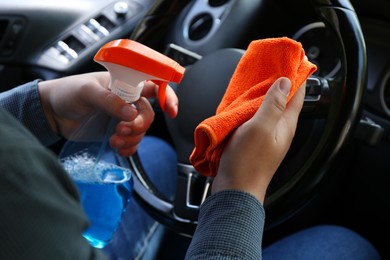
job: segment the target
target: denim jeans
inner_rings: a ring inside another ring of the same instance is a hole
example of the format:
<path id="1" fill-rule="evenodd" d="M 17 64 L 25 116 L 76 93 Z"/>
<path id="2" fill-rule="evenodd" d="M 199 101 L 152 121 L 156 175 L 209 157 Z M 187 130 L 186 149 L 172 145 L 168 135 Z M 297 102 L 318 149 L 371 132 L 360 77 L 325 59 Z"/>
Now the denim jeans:
<path id="1" fill-rule="evenodd" d="M 377 260 L 381 259 L 376 250 L 366 239 L 353 231 L 339 226 L 329 225 L 320 225 L 300 231 L 284 238 L 274 243 L 263 249 L 263 260 L 281 260 L 285 259 L 292 260 L 332 260 L 336 259 L 351 260 Z"/>

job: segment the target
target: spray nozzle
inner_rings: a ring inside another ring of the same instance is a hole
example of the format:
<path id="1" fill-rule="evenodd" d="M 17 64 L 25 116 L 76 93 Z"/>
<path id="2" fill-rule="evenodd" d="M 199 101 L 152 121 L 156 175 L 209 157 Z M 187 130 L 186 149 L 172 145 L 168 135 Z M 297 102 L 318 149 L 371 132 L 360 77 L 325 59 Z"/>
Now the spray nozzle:
<path id="1" fill-rule="evenodd" d="M 165 112 L 166 90 L 168 82 L 180 83 L 181 79 L 183 78 L 185 69 L 176 62 L 168 57 L 138 42 L 127 39 L 118 39 L 110 42 L 104 45 L 95 55 L 94 60 L 104 66 L 110 72 L 111 78 L 111 90 L 130 103 L 134 102 L 139 99 L 142 89 L 139 85 L 139 83 L 149 79 L 159 86 L 158 97 L 161 109 Z M 129 90 L 131 87 L 136 89 Z"/>

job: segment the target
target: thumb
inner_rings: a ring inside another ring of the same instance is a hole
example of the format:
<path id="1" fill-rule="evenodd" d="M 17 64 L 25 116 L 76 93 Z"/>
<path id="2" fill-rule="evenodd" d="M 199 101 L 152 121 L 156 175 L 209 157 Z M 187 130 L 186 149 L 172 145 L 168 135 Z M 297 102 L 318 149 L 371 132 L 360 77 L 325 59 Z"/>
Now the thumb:
<path id="1" fill-rule="evenodd" d="M 263 102 L 258 111 L 256 112 L 255 117 L 259 117 L 262 119 L 256 121 L 264 123 L 271 128 L 275 128 L 281 117 L 282 117 L 286 107 L 288 96 L 290 92 L 291 86 L 291 81 L 285 77 L 281 77 L 276 80 L 269 89 L 266 94 Z"/>
<path id="2" fill-rule="evenodd" d="M 118 96 L 110 91 L 101 87 L 97 92 L 96 88 L 94 91 L 89 93 L 89 98 L 91 105 L 103 111 L 108 115 L 112 116 L 125 121 L 130 121 L 134 119 L 138 114 L 136 108 L 126 102 Z"/>

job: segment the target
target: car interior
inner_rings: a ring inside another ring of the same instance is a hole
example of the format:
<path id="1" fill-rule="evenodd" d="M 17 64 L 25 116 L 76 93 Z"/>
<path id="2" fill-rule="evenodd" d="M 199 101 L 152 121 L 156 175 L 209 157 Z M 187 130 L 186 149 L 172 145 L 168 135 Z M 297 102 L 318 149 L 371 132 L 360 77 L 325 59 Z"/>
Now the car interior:
<path id="1" fill-rule="evenodd" d="M 148 133 L 165 139 L 176 149 L 178 157 L 176 196 L 173 200 L 167 199 L 149 179 L 136 154 L 129 158 L 135 178 L 135 199 L 157 220 L 172 232 L 171 242 L 162 249 L 161 258 L 182 259 L 195 228 L 200 205 L 208 195 L 212 178 L 199 175 L 189 163 L 189 156 L 194 146 L 193 133 L 196 126 L 203 120 L 213 115 L 225 91 L 231 76 L 250 42 L 254 40 L 278 37 L 288 37 L 301 43 L 309 60 L 317 65 L 317 70 L 307 81 L 305 100 L 292 146 L 269 186 L 265 202 L 266 220 L 263 247 L 295 231 L 318 224 L 336 224 L 350 228 L 368 239 L 377 249 L 384 259 L 390 259 L 389 219 L 390 205 L 390 180 L 388 160 L 390 153 L 390 51 L 390 0 L 306 0 L 296 1 L 274 0 L 34 0 L 1 0 L 0 5 L 0 86 L 2 92 L 34 79 L 47 80 L 80 73 L 105 70 L 92 59 L 101 46 L 114 39 L 133 39 L 171 57 L 187 69 L 181 84 L 169 84 L 174 88 L 179 99 L 179 115 L 174 119 L 165 116 L 158 103 L 151 99 L 156 114 L 155 120 Z M 49 147 L 57 153 L 63 143 Z M 179 244 L 183 250 L 176 250 Z"/>

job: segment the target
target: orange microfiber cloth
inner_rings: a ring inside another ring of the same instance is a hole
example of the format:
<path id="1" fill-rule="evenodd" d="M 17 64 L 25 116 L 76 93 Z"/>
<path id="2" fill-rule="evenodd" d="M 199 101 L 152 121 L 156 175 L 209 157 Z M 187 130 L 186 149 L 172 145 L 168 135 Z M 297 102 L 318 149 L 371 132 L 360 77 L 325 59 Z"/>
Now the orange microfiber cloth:
<path id="1" fill-rule="evenodd" d="M 252 41 L 240 61 L 231 79 L 227 89 L 216 111 L 216 115 L 206 119 L 199 124 L 195 130 L 194 136 L 195 146 L 190 157 L 190 162 L 199 173 L 206 176 L 215 176 L 218 168 L 220 157 L 229 136 L 236 128 L 251 118 L 259 108 L 267 91 L 276 80 L 281 77 L 288 77 L 292 84 L 288 99 L 289 101 L 296 91 L 313 72 L 317 69 L 315 65 L 308 61 L 305 57 L 304 49 L 300 43 L 286 37 L 274 38 Z"/>

